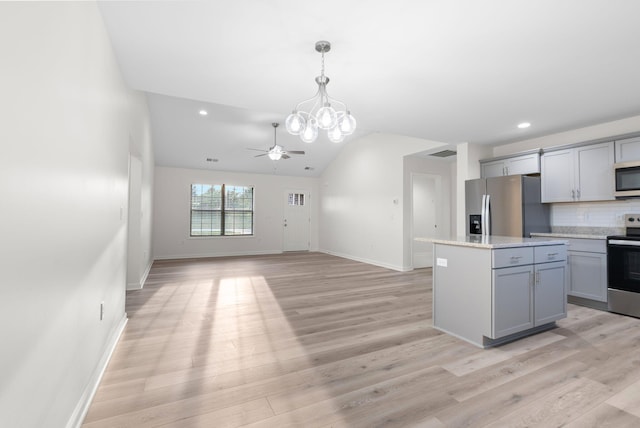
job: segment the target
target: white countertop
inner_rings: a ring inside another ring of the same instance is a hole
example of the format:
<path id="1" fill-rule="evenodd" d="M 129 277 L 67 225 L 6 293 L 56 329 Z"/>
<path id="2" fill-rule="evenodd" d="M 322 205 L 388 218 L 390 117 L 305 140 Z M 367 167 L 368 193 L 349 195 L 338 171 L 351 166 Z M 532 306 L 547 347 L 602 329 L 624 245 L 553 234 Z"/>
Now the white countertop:
<path id="1" fill-rule="evenodd" d="M 551 240 L 540 237 L 529 238 L 519 237 L 497 236 L 468 235 L 446 238 L 435 238 L 419 237 L 415 238 L 416 241 L 429 242 L 436 244 L 440 244 L 491 249 L 517 247 L 534 246 L 566 244 L 566 241 L 558 240 Z"/>

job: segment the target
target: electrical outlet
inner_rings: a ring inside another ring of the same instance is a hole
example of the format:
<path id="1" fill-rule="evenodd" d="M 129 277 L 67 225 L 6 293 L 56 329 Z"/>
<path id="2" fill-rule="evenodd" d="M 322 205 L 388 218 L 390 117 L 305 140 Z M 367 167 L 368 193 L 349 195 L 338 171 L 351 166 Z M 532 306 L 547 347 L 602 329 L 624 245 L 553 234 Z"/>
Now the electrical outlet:
<path id="1" fill-rule="evenodd" d="M 102 321 L 104 317 L 104 302 L 103 300 L 100 304 L 100 321 Z"/>

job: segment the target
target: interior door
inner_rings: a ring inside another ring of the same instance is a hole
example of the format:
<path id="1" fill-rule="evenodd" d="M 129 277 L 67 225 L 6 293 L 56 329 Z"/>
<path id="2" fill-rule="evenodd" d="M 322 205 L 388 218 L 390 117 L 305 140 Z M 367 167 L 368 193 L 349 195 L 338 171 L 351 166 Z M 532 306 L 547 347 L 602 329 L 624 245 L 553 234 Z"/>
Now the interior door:
<path id="1" fill-rule="evenodd" d="M 308 251 L 310 244 L 310 225 L 309 190 L 285 190 L 284 195 L 283 237 L 283 251 Z"/>
<path id="2" fill-rule="evenodd" d="M 412 174 L 412 207 L 413 229 L 413 238 L 418 237 L 436 237 L 440 236 L 438 225 L 440 223 L 439 214 L 436 202 L 441 198 L 441 177 L 428 174 Z M 413 268 L 433 267 L 433 244 L 426 242 L 416 241 L 412 239 L 412 264 Z"/>

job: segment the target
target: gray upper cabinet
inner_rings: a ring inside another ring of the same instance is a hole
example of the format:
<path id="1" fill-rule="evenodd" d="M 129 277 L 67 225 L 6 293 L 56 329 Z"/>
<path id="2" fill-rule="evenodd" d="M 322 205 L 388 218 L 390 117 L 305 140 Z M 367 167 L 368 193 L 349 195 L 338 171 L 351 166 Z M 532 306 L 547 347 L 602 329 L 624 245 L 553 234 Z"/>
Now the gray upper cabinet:
<path id="1" fill-rule="evenodd" d="M 486 178 L 510 175 L 531 174 L 540 173 L 540 156 L 538 152 L 497 159 L 480 160 L 481 168 L 481 177 Z"/>
<path id="2" fill-rule="evenodd" d="M 615 141 L 615 161 L 619 163 L 626 162 L 635 162 L 640 161 L 640 137 L 635 137 Z"/>
<path id="3" fill-rule="evenodd" d="M 595 144 L 546 152 L 541 157 L 542 202 L 570 202 L 614 200 L 614 177 L 613 173 L 614 155 L 614 144 L 612 140 L 611 142 Z"/>

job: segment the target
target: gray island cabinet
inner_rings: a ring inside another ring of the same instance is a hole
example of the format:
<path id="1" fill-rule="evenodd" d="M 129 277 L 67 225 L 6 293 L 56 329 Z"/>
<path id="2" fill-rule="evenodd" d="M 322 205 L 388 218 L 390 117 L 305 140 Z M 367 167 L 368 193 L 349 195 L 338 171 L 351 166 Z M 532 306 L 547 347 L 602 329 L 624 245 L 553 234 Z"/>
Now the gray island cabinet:
<path id="1" fill-rule="evenodd" d="M 481 347 L 493 346 L 555 327 L 556 320 L 566 317 L 566 291 L 567 267 L 566 246 L 563 242 L 533 238 L 522 238 L 491 236 L 466 236 L 447 240 L 423 238 L 434 243 L 433 286 L 433 326 L 438 329 Z"/>

